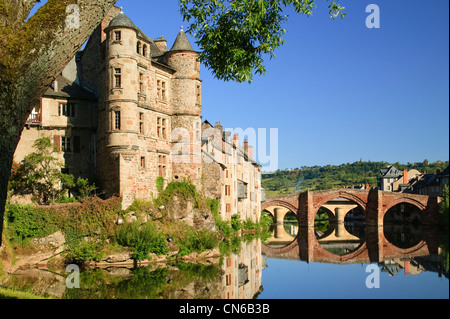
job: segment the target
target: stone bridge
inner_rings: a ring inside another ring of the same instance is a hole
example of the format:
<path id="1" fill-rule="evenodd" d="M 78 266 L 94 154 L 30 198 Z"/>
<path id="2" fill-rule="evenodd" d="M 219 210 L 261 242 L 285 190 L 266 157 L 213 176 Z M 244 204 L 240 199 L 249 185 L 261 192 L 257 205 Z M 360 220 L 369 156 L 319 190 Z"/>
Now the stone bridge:
<path id="1" fill-rule="evenodd" d="M 415 206 L 420 210 L 422 223 L 424 225 L 436 225 L 438 221 L 439 206 L 437 197 L 412 194 L 387 192 L 376 190 L 334 189 L 333 190 L 313 191 L 309 191 L 298 194 L 284 195 L 268 198 L 261 206 L 261 210 L 269 211 L 277 215 L 277 208 L 284 208 L 284 214 L 290 211 L 296 214 L 300 227 L 313 227 L 316 214 L 321 207 L 328 208 L 334 215 L 338 223 L 343 223 L 346 214 L 354 207 L 360 207 L 364 214 L 366 226 L 382 226 L 385 214 L 392 208 L 397 205 L 406 203 Z M 345 199 L 357 206 L 339 205 L 338 202 Z M 284 215 L 273 216 L 278 220 L 284 220 Z M 333 208 L 330 208 L 334 202 Z"/>
<path id="2" fill-rule="evenodd" d="M 299 224 L 298 234 L 295 238 L 291 237 L 291 241 L 283 247 L 276 247 L 263 246 L 263 251 L 269 258 L 279 258 L 331 263 L 356 263 L 379 262 L 392 258 L 420 256 L 438 253 L 438 238 L 437 231 L 427 232 L 422 241 L 412 247 L 405 249 L 397 247 L 389 242 L 384 236 L 383 223 L 385 214 L 394 206 L 405 203 L 413 205 L 419 209 L 423 228 L 424 227 L 437 225 L 439 207 L 438 198 L 414 194 L 386 192 L 374 190 L 335 189 L 322 191 L 310 191 L 299 194 L 286 195 L 268 198 L 262 205 L 261 209 L 273 213 L 278 227 L 282 222 L 286 213 L 290 211 L 296 214 Z M 366 234 L 358 247 L 347 254 L 341 255 L 333 254 L 322 247 L 315 233 L 314 223 L 315 215 L 322 206 L 335 215 L 330 217 L 335 224 L 334 231 L 334 236 L 345 241 L 348 236 L 343 225 L 346 214 L 357 206 L 364 213 L 366 228 Z"/>

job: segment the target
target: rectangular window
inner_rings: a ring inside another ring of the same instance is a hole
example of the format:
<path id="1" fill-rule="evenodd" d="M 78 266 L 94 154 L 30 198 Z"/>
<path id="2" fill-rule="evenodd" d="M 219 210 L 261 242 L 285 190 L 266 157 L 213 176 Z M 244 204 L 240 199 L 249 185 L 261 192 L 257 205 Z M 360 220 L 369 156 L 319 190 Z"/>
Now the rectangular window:
<path id="1" fill-rule="evenodd" d="M 158 163 L 159 177 L 166 177 L 166 156 L 162 155 L 159 155 L 158 158 Z"/>
<path id="2" fill-rule="evenodd" d="M 140 134 L 144 134 L 145 122 L 145 117 L 144 113 L 139 113 L 139 132 Z"/>
<path id="3" fill-rule="evenodd" d="M 139 92 L 140 94 L 144 94 L 144 75 L 141 73 L 140 72 L 139 79 Z"/>
<path id="4" fill-rule="evenodd" d="M 167 139 L 167 120 L 163 118 L 158 117 L 157 120 L 157 137 L 163 139 Z"/>
<path id="5" fill-rule="evenodd" d="M 119 68 L 115 68 L 114 71 L 114 87 L 117 88 L 122 88 L 121 75 L 121 69 Z"/>
<path id="6" fill-rule="evenodd" d="M 145 169 L 146 167 L 146 159 L 145 157 L 141 157 L 140 162 L 140 167 L 141 169 Z"/>
<path id="7" fill-rule="evenodd" d="M 121 31 L 115 31 L 114 33 L 114 37 L 115 41 L 121 41 Z"/>
<path id="8" fill-rule="evenodd" d="M 121 112 L 119 111 L 115 111 L 114 114 L 114 130 L 121 130 Z"/>
<path id="9" fill-rule="evenodd" d="M 166 87 L 166 82 L 161 80 L 157 80 L 157 97 L 159 100 L 166 101 L 167 96 L 166 93 L 167 88 Z"/>
<path id="10" fill-rule="evenodd" d="M 58 110 L 58 115 L 61 116 L 71 117 L 75 117 L 76 113 L 76 104 L 72 103 L 59 103 Z"/>
<path id="11" fill-rule="evenodd" d="M 225 185 L 225 196 L 230 196 L 231 194 L 231 189 L 230 185 Z"/>
<path id="12" fill-rule="evenodd" d="M 71 152 L 72 148 L 71 147 L 71 137 L 61 137 L 61 151 L 64 152 Z"/>

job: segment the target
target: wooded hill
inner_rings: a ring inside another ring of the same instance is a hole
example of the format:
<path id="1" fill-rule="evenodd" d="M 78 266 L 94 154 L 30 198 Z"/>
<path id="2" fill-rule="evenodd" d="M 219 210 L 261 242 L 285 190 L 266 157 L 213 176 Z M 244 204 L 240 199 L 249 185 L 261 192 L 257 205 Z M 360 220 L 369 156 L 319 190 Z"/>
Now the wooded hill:
<path id="1" fill-rule="evenodd" d="M 272 196 L 280 194 L 287 194 L 306 191 L 307 190 L 316 190 L 340 188 L 353 185 L 357 186 L 361 184 L 369 184 L 370 188 L 378 185 L 378 180 L 381 176 L 380 169 L 393 165 L 399 170 L 410 169 L 416 169 L 420 172 L 434 173 L 438 170 L 442 171 L 449 165 L 449 161 L 431 163 L 427 160 L 422 161 L 424 162 L 403 164 L 398 163 L 376 162 L 370 162 L 359 161 L 352 164 L 348 163 L 339 165 L 316 166 L 308 167 L 304 166 L 300 168 L 281 170 L 271 173 L 262 174 L 262 187 L 266 189 L 267 196 Z"/>

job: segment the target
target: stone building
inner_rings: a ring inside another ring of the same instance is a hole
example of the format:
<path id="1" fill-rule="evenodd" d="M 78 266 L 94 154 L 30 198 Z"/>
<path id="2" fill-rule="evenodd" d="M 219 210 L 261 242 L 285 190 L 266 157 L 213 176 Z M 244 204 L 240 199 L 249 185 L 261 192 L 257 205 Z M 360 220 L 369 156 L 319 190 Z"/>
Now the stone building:
<path id="1" fill-rule="evenodd" d="M 212 179 L 209 168 L 203 173 L 202 132 L 201 121 L 202 99 L 202 81 L 200 77 L 200 61 L 182 28 L 171 48 L 163 37 L 152 39 L 139 29 L 119 8 L 115 7 L 107 15 L 91 36 L 85 47 L 67 67 L 46 94 L 31 115 L 15 155 L 15 161 L 19 162 L 32 151 L 32 145 L 35 139 L 45 135 L 52 138 L 61 151 L 58 155 L 65 165 L 66 172 L 95 181 L 99 192 L 106 197 L 117 195 L 121 196 L 124 209 L 136 199 L 149 199 L 157 193 L 156 181 L 159 176 L 167 181 L 189 179 L 200 189 L 210 187 L 203 181 Z M 260 188 L 259 167 L 252 159 L 250 167 L 231 163 L 240 158 L 252 158 L 228 139 L 226 144 L 231 146 L 232 157 L 224 157 L 226 170 L 222 171 L 217 182 L 226 199 L 220 211 L 229 213 L 244 212 L 253 218 L 259 214 L 257 203 L 260 197 L 256 191 Z M 229 181 L 226 176 L 234 176 Z"/>
<path id="2" fill-rule="evenodd" d="M 216 198 L 219 202 L 219 211 L 223 220 L 230 220 L 232 215 L 239 214 L 242 220 L 251 220 L 255 222 L 259 221 L 261 210 L 261 166 L 253 160 L 253 147 L 248 145 L 248 141 L 244 140 L 244 144 L 241 148 L 239 141 L 239 137 L 236 133 L 231 140 L 231 133 L 223 130 L 222 125 L 218 121 L 214 127 L 207 121 L 202 122 L 202 146 L 203 166 L 204 174 L 203 178 L 204 190 L 208 198 Z"/>
<path id="3" fill-rule="evenodd" d="M 197 56 L 183 30 L 180 31 L 171 49 L 167 49 L 166 41 L 161 38 L 154 41 L 142 32 L 124 13 L 122 11 L 109 22 L 102 23 L 87 45 L 81 60 L 81 71 L 90 83 L 96 82 L 96 91 L 98 95 L 98 135 L 97 142 L 98 184 L 107 196 L 120 194 L 124 206 L 128 206 L 137 198 L 150 198 L 152 193 L 156 192 L 156 178 L 161 177 L 167 180 L 188 178 L 198 186 L 202 172 L 200 149 L 201 136 L 201 90 L 200 67 Z M 92 68 L 93 61 L 96 68 Z"/>
<path id="4" fill-rule="evenodd" d="M 96 160 L 95 156 L 97 111 L 97 99 L 94 93 L 82 85 L 76 75 L 76 62 L 74 58 L 63 72 L 53 83 L 40 100 L 39 104 L 35 106 L 27 121 L 14 156 L 15 162 L 20 162 L 27 155 L 34 151 L 33 146 L 35 140 L 44 137 L 50 137 L 56 147 L 60 150 L 56 155 L 57 160 L 64 164 L 63 170 L 67 173 L 93 180 L 96 174 Z"/>

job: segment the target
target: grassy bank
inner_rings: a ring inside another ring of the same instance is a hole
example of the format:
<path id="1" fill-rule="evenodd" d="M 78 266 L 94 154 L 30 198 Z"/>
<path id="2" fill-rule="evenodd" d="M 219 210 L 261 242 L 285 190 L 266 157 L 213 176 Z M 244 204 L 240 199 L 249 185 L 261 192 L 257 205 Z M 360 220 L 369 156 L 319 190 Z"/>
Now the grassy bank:
<path id="1" fill-rule="evenodd" d="M 23 300 L 40 299 L 48 299 L 46 298 L 40 297 L 30 292 L 26 292 L 0 287 L 0 299 L 19 299 Z"/>

